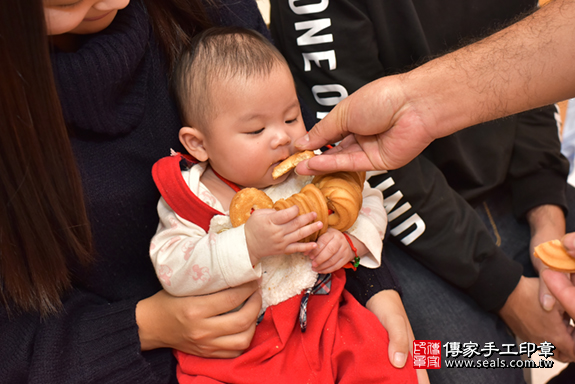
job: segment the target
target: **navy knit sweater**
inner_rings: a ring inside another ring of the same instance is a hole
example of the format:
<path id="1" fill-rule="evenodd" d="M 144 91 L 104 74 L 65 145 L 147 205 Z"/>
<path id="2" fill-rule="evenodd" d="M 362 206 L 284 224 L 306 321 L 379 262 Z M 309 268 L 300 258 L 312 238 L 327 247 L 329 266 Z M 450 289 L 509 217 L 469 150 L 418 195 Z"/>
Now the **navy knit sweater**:
<path id="1" fill-rule="evenodd" d="M 53 58 L 54 69 L 66 121 L 72 136 L 72 144 L 81 173 L 97 252 L 95 264 L 87 271 L 78 273 L 73 290 L 65 299 L 65 309 L 61 314 L 42 321 L 34 314 L 8 315 L 0 306 L 0 383 L 164 383 L 175 382 L 175 361 L 169 348 L 141 353 L 135 314 L 136 302 L 161 290 L 147 252 L 158 222 L 156 208 L 159 196 L 151 176 L 151 167 L 156 160 L 169 154 L 170 147 L 179 150 L 178 131 L 181 126 L 175 106 L 169 96 L 165 61 L 155 41 L 147 15 L 139 2 L 133 1 L 126 9 L 119 12 L 113 24 L 103 32 L 88 37 L 75 53 L 54 53 Z M 220 7 L 215 24 L 244 26 L 268 33 L 254 1 L 230 1 Z"/>

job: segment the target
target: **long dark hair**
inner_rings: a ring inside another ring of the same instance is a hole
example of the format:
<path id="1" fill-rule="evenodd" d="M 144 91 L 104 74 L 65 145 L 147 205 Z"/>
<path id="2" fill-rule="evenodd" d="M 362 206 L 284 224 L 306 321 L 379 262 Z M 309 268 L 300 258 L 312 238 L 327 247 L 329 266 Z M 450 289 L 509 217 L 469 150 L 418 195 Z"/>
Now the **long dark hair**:
<path id="1" fill-rule="evenodd" d="M 92 237 L 83 196 L 80 176 L 75 162 L 56 91 L 49 54 L 42 0 L 18 0 L 0 2 L 0 303 L 9 311 L 35 311 L 44 317 L 58 311 L 62 306 L 61 295 L 71 287 L 74 268 L 88 265 L 92 260 Z M 154 29 L 171 65 L 194 34 L 212 25 L 200 1 L 177 0 L 145 0 Z"/>
<path id="2" fill-rule="evenodd" d="M 72 262 L 88 263 L 91 258 L 91 235 L 83 199 L 81 185 L 61 111 L 51 69 L 42 2 L 37 0 L 0 1 L 0 138 L 0 298 L 7 309 L 13 307 L 28 311 L 37 310 L 43 315 L 55 312 L 61 305 L 60 296 L 71 284 L 70 267 Z"/>
<path id="3" fill-rule="evenodd" d="M 207 0 L 203 2 L 199 0 L 194 1 L 186 0 L 166 0 L 162 1 L 152 0 L 144 0 L 147 9 L 151 20 L 154 31 L 160 42 L 168 61 L 170 73 L 173 68 L 174 64 L 185 49 L 189 49 L 193 37 L 200 32 L 212 26 L 213 23 L 206 11 L 205 4 L 209 6 L 215 11 L 217 11 L 217 0 Z"/>

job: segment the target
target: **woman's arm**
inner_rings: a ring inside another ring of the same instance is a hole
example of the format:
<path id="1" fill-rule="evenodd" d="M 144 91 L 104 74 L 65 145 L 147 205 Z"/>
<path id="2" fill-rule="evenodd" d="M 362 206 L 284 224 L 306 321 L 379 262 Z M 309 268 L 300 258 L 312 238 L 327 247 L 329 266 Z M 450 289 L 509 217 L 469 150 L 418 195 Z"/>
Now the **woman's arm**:
<path id="1" fill-rule="evenodd" d="M 124 383 L 128 376 L 131 380 L 143 383 L 160 383 L 175 382 L 175 372 L 171 369 L 173 359 L 169 350 L 141 353 L 137 326 L 134 320 L 136 300 L 125 300 L 117 302 L 110 302 L 91 293 L 76 289 L 68 294 L 63 300 L 64 308 L 58 314 L 42 319 L 35 313 L 7 313 L 4 307 L 0 305 L 0 358 L 2 362 L 2 383 Z"/>

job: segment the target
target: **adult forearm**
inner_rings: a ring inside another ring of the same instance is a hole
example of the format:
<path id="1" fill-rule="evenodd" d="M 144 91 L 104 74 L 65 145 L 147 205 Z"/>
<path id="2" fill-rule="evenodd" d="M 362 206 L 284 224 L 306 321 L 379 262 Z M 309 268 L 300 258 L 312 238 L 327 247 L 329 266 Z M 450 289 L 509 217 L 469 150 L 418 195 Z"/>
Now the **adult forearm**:
<path id="1" fill-rule="evenodd" d="M 575 0 L 556 0 L 517 23 L 483 40 L 437 59 L 399 77 L 405 92 L 408 109 L 413 107 L 433 129 L 432 136 L 440 137 L 475 124 L 565 99 L 575 95 L 575 23 Z"/>
<path id="2" fill-rule="evenodd" d="M 473 125 L 548 104 L 575 96 L 575 9 L 575 0 L 554 0 L 553 2 L 517 23 L 481 41 L 431 61 L 405 74 L 381 78 L 364 86 L 342 101 L 306 135 L 294 143 L 300 150 L 313 149 L 344 139 L 339 146 L 323 155 L 298 164 L 297 172 L 303 175 L 340 170 L 383 170 L 396 169 L 406 164 L 419 154 L 432 141 Z"/>
<path id="3" fill-rule="evenodd" d="M 565 233 L 565 216 L 562 209 L 560 207 L 553 205 L 543 205 L 532 209 L 527 213 L 526 217 L 529 222 L 532 236 L 536 235 L 541 232 L 547 232 L 552 233 L 558 238 L 562 237 Z"/>

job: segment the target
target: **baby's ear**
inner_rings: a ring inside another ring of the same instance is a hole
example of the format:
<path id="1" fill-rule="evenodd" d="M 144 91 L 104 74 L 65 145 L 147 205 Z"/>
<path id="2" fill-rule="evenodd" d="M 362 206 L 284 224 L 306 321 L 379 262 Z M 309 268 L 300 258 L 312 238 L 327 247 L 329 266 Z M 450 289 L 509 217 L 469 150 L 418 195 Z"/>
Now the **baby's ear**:
<path id="1" fill-rule="evenodd" d="M 184 127 L 180 129 L 179 136 L 180 141 L 186 149 L 190 155 L 194 157 L 198 160 L 203 162 L 208 160 L 208 155 L 206 150 L 204 146 L 204 136 L 201 131 L 196 128 L 188 127 Z"/>

